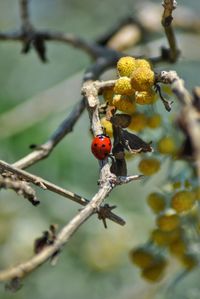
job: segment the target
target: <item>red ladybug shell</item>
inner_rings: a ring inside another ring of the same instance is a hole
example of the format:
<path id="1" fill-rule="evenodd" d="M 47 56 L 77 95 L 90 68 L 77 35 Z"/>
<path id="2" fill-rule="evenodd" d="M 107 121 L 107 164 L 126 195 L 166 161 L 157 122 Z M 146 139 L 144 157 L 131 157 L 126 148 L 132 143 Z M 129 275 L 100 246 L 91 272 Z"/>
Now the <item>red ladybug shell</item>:
<path id="1" fill-rule="evenodd" d="M 97 135 L 93 140 L 91 146 L 91 150 L 93 154 L 97 159 L 102 160 L 106 158 L 109 154 L 111 150 L 111 141 L 109 137 L 105 135 Z"/>

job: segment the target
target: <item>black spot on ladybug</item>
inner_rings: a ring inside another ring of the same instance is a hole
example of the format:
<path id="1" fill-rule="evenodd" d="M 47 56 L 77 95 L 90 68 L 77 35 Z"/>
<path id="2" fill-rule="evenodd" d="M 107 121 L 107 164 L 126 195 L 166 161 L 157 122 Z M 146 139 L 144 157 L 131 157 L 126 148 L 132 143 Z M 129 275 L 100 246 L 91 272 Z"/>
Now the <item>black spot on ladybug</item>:
<path id="1" fill-rule="evenodd" d="M 97 147 L 97 143 L 95 143 L 94 146 Z"/>
<path id="2" fill-rule="evenodd" d="M 102 147 L 105 147 L 105 144 L 102 144 Z"/>

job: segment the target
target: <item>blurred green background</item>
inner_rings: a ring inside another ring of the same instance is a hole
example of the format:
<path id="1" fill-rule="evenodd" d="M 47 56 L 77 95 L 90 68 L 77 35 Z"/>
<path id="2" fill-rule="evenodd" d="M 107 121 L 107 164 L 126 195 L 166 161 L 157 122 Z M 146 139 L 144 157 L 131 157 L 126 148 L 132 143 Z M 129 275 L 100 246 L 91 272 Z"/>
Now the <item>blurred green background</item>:
<path id="1" fill-rule="evenodd" d="M 145 203 L 145 196 L 163 181 L 166 174 L 165 169 L 168 164 L 167 160 L 159 177 L 150 179 L 144 183 L 135 182 L 115 189 L 107 201 L 117 206 L 116 212 L 128 222 L 124 228 L 108 221 L 108 230 L 104 229 L 102 224 L 94 216 L 86 222 L 73 237 L 63 251 L 55 268 L 47 263 L 28 277 L 24 282 L 23 288 L 14 295 L 4 291 L 3 283 L 0 288 L 0 298 L 18 298 L 22 299 L 33 298 L 51 299 L 58 298 L 91 298 L 95 299 L 106 298 L 166 298 L 160 289 L 160 285 L 153 286 L 145 282 L 140 278 L 138 270 L 129 261 L 128 252 L 132 247 L 145 241 L 154 225 L 154 217 Z M 39 144 L 45 141 L 58 125 L 66 116 L 80 96 L 81 76 L 83 71 L 90 63 L 89 58 L 82 52 L 65 45 L 56 43 L 48 43 L 47 48 L 48 64 L 41 64 L 34 51 L 26 55 L 21 55 L 21 44 L 12 42 L 0 42 L 0 137 L 1 141 L 0 158 L 10 163 L 14 162 L 29 152 L 29 145 L 33 143 Z M 47 191 L 42 191 L 38 188 L 37 193 L 41 203 L 38 208 L 33 207 L 26 201 L 11 191 L 1 191 L 0 198 L 0 268 L 16 264 L 31 256 L 34 239 L 40 236 L 42 231 L 46 230 L 51 223 L 56 223 L 61 227 L 69 221 L 77 212 L 80 207 L 76 204 Z M 67 32 L 71 32 L 89 39 L 94 39 L 101 34 L 121 17 L 135 11 L 132 0 L 121 1 L 117 0 L 98 1 L 94 0 L 34 0 L 30 4 L 32 21 L 39 28 L 47 28 Z M 90 144 L 89 123 L 86 111 L 77 124 L 72 134 L 68 135 L 57 147 L 47 160 L 42 161 L 29 169 L 33 173 L 90 199 L 97 190 L 98 168 L 97 162 L 90 153 Z M 197 53 L 195 57 L 188 55 L 184 57 L 184 48 L 182 57 L 177 65 L 173 66 L 187 82 L 188 88 L 199 84 L 199 69 L 200 63 L 198 57 L 199 36 L 194 37 L 197 44 L 189 45 L 191 51 Z M 18 28 L 20 24 L 18 1 L 8 0 L 0 0 L 0 30 L 5 31 Z M 197 285 L 198 275 L 197 271 L 185 279 L 184 287 L 176 286 L 176 298 L 199 298 Z M 24 112 L 15 119 L 15 114 L 4 114 L 17 106 L 29 102 L 34 106 L 26 106 Z M 48 96 L 39 96 L 41 92 L 47 90 L 47 95 L 51 94 L 51 88 L 64 81 L 56 96 L 48 101 Z M 134 160 L 129 162 L 129 171 L 132 175 L 137 172 L 137 164 Z M 198 0 L 192 0 L 189 7 L 200 11 L 200 4 Z M 64 86 L 68 86 L 67 97 L 63 99 L 62 91 Z M 40 113 L 41 116 L 33 126 L 30 119 L 36 119 Z M 41 113 L 40 105 L 45 98 L 45 107 Z M 37 100 L 39 105 L 34 105 L 33 95 Z M 188 4 L 186 0 L 178 4 Z M 166 70 L 173 67 L 165 66 Z M 7 116 L 14 116 L 10 120 Z M 46 113 L 50 107 L 51 112 Z"/>

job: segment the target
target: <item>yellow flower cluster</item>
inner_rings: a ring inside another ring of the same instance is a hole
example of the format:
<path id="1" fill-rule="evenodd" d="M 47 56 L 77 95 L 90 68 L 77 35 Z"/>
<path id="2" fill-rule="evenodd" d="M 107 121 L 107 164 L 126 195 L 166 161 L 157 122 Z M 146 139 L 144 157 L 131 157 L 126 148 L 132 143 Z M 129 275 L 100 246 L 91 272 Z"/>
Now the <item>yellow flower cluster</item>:
<path id="1" fill-rule="evenodd" d="M 160 126 L 161 122 L 161 117 L 157 114 L 147 117 L 144 113 L 136 112 L 136 103 L 142 105 L 150 104 L 154 103 L 155 99 L 155 93 L 152 89 L 155 80 L 154 73 L 151 69 L 151 65 L 147 60 L 143 59 L 136 59 L 130 56 L 126 56 L 119 59 L 117 66 L 117 72 L 119 77 L 116 81 L 114 86 L 106 88 L 103 92 L 103 98 L 110 106 L 114 106 L 118 110 L 128 114 L 132 116 L 131 122 L 128 128 L 131 130 L 138 132 L 142 131 L 147 126 L 150 128 L 154 129 Z M 102 125 L 108 133 L 111 129 L 106 127 L 110 125 L 103 120 L 102 121 Z"/>
<path id="2" fill-rule="evenodd" d="M 118 61 L 117 66 L 117 70 L 120 77 L 116 82 L 114 89 L 115 93 L 129 95 L 135 95 L 135 102 L 142 105 L 148 104 L 152 104 L 155 98 L 155 94 L 152 90 L 152 86 L 154 85 L 155 78 L 154 73 L 151 69 L 149 62 L 144 59 L 136 59 L 132 57 L 128 56 L 127 57 L 123 57 Z"/>
<path id="3" fill-rule="evenodd" d="M 151 69 L 151 66 L 147 60 L 143 59 L 136 59 L 132 57 L 128 56 L 120 58 L 117 64 L 117 71 L 120 79 L 116 80 L 115 86 L 110 88 L 106 88 L 103 93 L 103 96 L 106 102 L 107 101 L 109 105 L 115 106 L 118 110 L 131 114 L 135 111 L 135 103 L 143 105 L 148 104 L 152 104 L 155 98 L 155 94 L 152 89 L 154 82 L 154 73 Z"/>
<path id="4" fill-rule="evenodd" d="M 158 282 L 163 277 L 164 271 L 167 265 L 167 263 L 164 257 L 162 256 L 157 256 L 150 248 L 146 247 L 139 247 L 135 249 L 133 249 L 130 253 L 130 258 L 133 263 L 141 269 L 141 276 L 150 282 Z"/>
<path id="5" fill-rule="evenodd" d="M 113 98 L 112 105 L 113 105 L 119 110 L 125 113 L 131 114 L 135 112 L 136 107 L 135 106 L 135 102 L 130 98 L 132 97 L 128 97 L 124 95 L 115 95 Z"/>

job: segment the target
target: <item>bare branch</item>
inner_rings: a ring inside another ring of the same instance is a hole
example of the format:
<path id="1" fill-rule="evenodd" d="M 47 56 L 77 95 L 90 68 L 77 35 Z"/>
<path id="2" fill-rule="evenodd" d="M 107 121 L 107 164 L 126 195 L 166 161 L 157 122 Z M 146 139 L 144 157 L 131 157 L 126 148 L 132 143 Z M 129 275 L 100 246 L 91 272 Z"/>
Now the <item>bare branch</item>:
<path id="1" fill-rule="evenodd" d="M 117 183 L 118 185 L 130 183 L 129 182 L 136 180 L 139 180 L 145 177 L 144 175 L 134 175 L 130 176 L 118 176 L 117 179 Z"/>
<path id="2" fill-rule="evenodd" d="M 17 175 L 18 179 L 23 179 L 27 182 L 30 182 L 37 186 L 38 186 L 44 190 L 49 190 L 71 200 L 84 206 L 88 204 L 89 202 L 90 201 L 82 197 L 77 194 L 62 188 L 40 177 L 30 174 L 30 173 L 17 168 L 3 161 L 0 161 L 0 172 L 3 173 L 6 171 L 12 174 L 13 174 Z M 106 213 L 106 218 L 108 218 L 113 221 L 121 225 L 124 225 L 125 223 L 123 219 L 108 210 Z M 103 206 L 102 209 L 106 209 Z M 19 181 L 22 182 L 23 184 L 23 181 Z"/>
<path id="3" fill-rule="evenodd" d="M 199 115 L 198 111 L 193 104 L 192 97 L 187 90 L 184 85 L 184 81 L 180 78 L 179 77 L 175 71 L 171 71 L 167 72 L 166 71 L 162 71 L 157 77 L 157 81 L 166 84 L 170 84 L 172 90 L 181 104 L 182 108 L 180 112 L 181 117 L 184 121 L 184 123 L 187 129 L 187 131 L 191 139 L 194 150 L 194 155 L 196 162 L 197 168 L 197 172 L 199 180 L 200 182 L 200 130 Z"/>
<path id="4" fill-rule="evenodd" d="M 175 9 L 177 5 L 176 0 L 164 0 L 162 4 L 163 4 L 164 10 L 161 22 L 164 28 L 165 32 L 169 45 L 169 57 L 171 62 L 175 62 L 177 59 L 179 55 L 179 51 L 177 48 L 176 40 L 175 37 L 172 25 L 172 19 L 173 21 L 172 13 L 174 9 Z M 163 53 L 163 55 L 164 57 L 166 53 Z"/>

